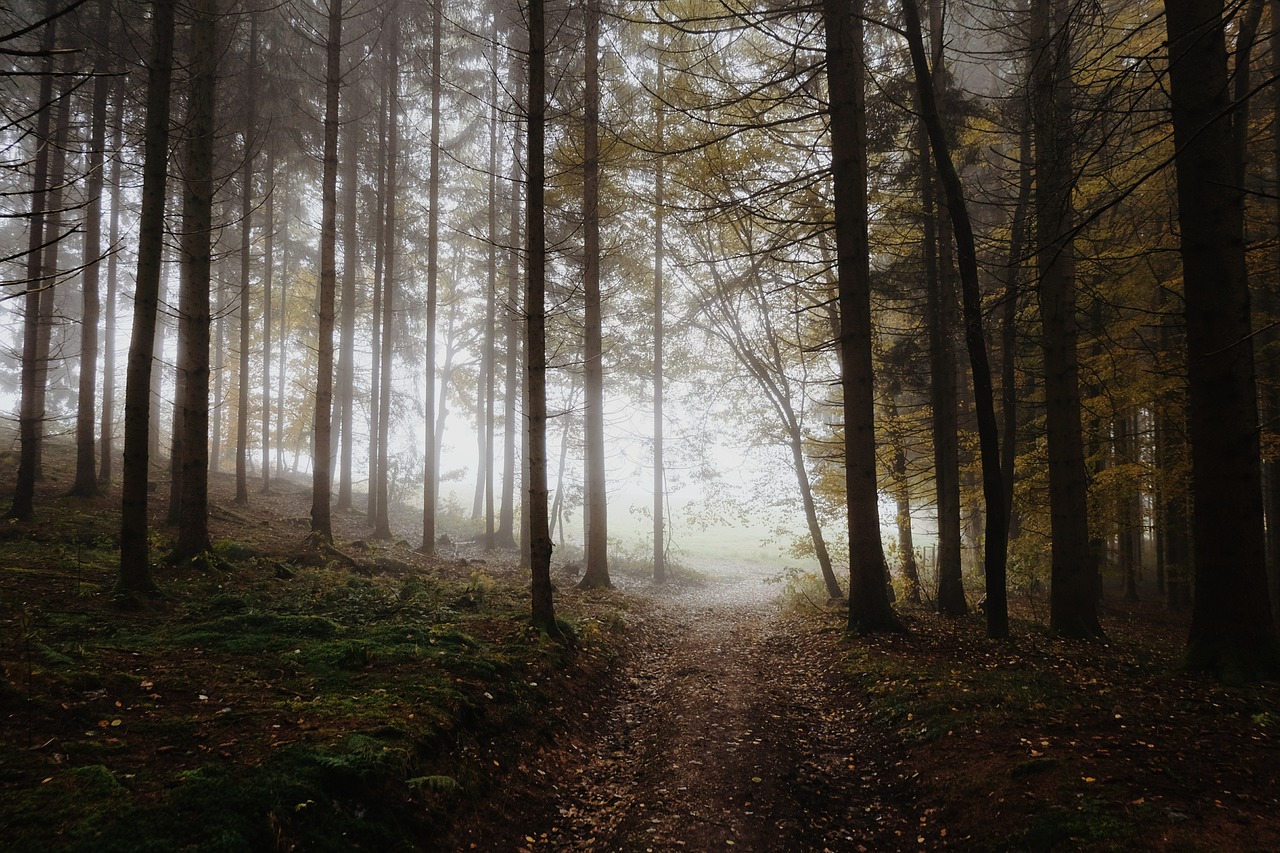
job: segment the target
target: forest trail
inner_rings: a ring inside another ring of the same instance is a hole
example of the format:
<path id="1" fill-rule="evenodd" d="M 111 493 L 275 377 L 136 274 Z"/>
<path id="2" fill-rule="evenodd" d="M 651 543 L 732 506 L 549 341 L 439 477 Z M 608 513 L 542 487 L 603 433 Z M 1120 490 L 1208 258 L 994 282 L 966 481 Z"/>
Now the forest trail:
<path id="1" fill-rule="evenodd" d="M 654 608 L 637 631 L 612 692 L 603 692 L 585 736 L 556 744 L 522 768 L 527 781 L 497 795 L 496 811 L 462 839 L 480 849 L 636 850 L 881 850 L 894 849 L 909 824 L 887 801 L 883 776 L 895 776 L 881 750 L 857 738 L 859 709 L 848 683 L 839 680 L 838 631 L 816 632 L 814 624 L 783 615 L 775 599 L 778 588 L 753 577 L 739 583 L 649 592 Z"/>

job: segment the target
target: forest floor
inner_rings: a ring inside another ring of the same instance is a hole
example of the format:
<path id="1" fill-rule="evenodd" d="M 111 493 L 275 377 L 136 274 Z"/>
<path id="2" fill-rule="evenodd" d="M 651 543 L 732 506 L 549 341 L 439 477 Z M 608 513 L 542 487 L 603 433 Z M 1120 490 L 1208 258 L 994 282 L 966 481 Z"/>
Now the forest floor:
<path id="1" fill-rule="evenodd" d="M 1280 685 L 1229 688 L 1177 668 L 1186 615 L 1116 601 L 1106 607 L 1107 642 L 1057 642 L 1022 622 L 1021 635 L 1006 643 L 985 640 L 980 618 L 946 619 L 918 609 L 902 608 L 910 634 L 851 639 L 842 632 L 843 613 L 815 601 L 819 588 L 779 590 L 755 576 L 726 583 L 647 591 L 642 624 L 633 624 L 609 694 L 593 693 L 575 730 L 520 763 L 503 786 L 507 794 L 489 803 L 454 836 L 454 849 L 895 851 L 902 850 L 1097 850 L 1272 851 L 1280 849 Z"/>
<path id="2" fill-rule="evenodd" d="M 305 547 L 309 486 L 288 481 L 236 508 L 227 476 L 213 477 L 214 562 L 156 569 L 160 598 L 124 602 L 111 595 L 118 528 L 117 495 L 90 501 L 62 498 L 57 468 L 42 490 L 36 523 L 0 526 L 0 850 L 322 850 L 1092 850 L 1269 851 L 1280 849 L 1280 684 L 1227 686 L 1177 668 L 1187 615 L 1111 599 L 1104 604 L 1105 643 L 1051 640 L 1032 620 L 1017 620 L 1013 641 L 987 641 L 978 616 L 946 620 L 918 607 L 901 607 L 908 634 L 849 639 L 841 613 L 805 576 L 767 577 L 741 568 L 715 576 L 685 572 L 661 589 L 619 570 L 614 592 L 580 592 L 558 567 L 558 611 L 578 639 L 567 650 L 527 626 L 527 578 L 510 555 L 483 552 L 458 529 L 437 558 L 416 554 L 406 542 L 370 543 L 363 513 L 335 513 L 338 552 L 324 556 Z M 415 530 L 415 514 L 406 511 L 396 529 Z M 168 535 L 157 517 L 156 552 Z"/>

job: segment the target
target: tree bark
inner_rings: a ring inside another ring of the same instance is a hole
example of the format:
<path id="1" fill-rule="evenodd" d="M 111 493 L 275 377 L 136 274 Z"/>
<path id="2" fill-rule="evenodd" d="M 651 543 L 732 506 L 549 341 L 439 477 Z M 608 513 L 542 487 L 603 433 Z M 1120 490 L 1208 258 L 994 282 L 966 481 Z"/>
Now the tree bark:
<path id="1" fill-rule="evenodd" d="M 343 168 L 343 267 L 338 379 L 338 402 L 340 438 L 338 499 L 336 509 L 343 511 L 351 510 L 353 503 L 352 473 L 354 450 L 354 364 L 356 305 L 356 284 L 359 256 L 357 238 L 359 161 L 358 150 L 358 130 L 353 109 L 349 109 L 348 121 L 343 141 L 346 153 Z"/>
<path id="2" fill-rule="evenodd" d="M 990 638 L 1008 637 L 1007 591 L 1006 584 L 1007 514 L 1004 507 L 1004 485 L 1000 467 L 1000 454 L 991 371 L 986 349 L 975 241 L 961 181 L 955 168 L 937 106 L 914 0 L 904 0 L 903 7 L 907 22 L 906 30 L 923 108 L 922 116 L 928 131 L 941 185 L 945 191 L 948 211 L 955 235 L 961 285 L 966 345 L 968 350 L 978 426 L 985 512 L 985 555 L 987 633 Z"/>
<path id="3" fill-rule="evenodd" d="M 1087 488 L 1078 371 L 1076 293 L 1073 232 L 1074 163 L 1070 4 L 1061 0 L 1033 0 L 1033 39 L 1032 114 L 1035 143 L 1036 246 L 1044 357 L 1046 423 L 1051 524 L 1051 560 L 1050 631 L 1063 637 L 1095 637 L 1103 635 L 1096 609 L 1097 562 L 1090 548 Z"/>
<path id="4" fill-rule="evenodd" d="M 586 525 L 585 570 L 579 585 L 582 589 L 612 587 L 608 569 L 607 502 L 604 439 L 604 394 L 599 219 L 599 55 L 600 21 L 599 0 L 586 0 L 584 21 L 585 35 L 584 154 L 583 179 L 584 287 L 584 390 L 585 468 L 584 512 Z"/>
<path id="5" fill-rule="evenodd" d="M 250 279 L 252 239 L 252 214 L 255 150 L 257 127 L 258 14 L 250 13 L 250 51 L 245 85 L 246 115 L 243 133 L 243 159 L 241 198 L 241 224 L 239 314 L 239 351 L 236 462 L 236 487 L 235 504 L 242 506 L 248 505 L 248 433 L 250 397 L 251 294 Z"/>
<path id="6" fill-rule="evenodd" d="M 181 253 L 184 270 L 180 317 L 186 341 L 180 364 L 185 392 L 181 401 L 183 438 L 182 442 L 180 527 L 171 561 L 180 562 L 212 550 L 208 524 L 209 423 L 211 254 L 217 53 L 216 40 L 217 0 L 196 0 L 190 31 L 191 51 L 191 72 L 186 129 L 188 140 Z"/>
<path id="7" fill-rule="evenodd" d="M 41 296 L 45 285 L 43 269 L 43 247 L 48 199 L 50 141 L 49 137 L 52 122 L 54 65 L 52 53 L 56 37 L 56 22 L 50 21 L 41 40 L 41 49 L 46 55 L 38 93 L 39 104 L 34 138 L 35 150 L 26 261 L 26 288 L 23 305 L 24 318 L 19 419 L 20 451 L 14 498 L 7 517 L 23 521 L 30 520 L 34 514 L 34 499 L 42 416 L 36 405 L 36 387 L 39 375 L 37 360 Z M 57 9 L 53 0 L 49 0 L 47 12 L 51 17 Z"/>
<path id="8" fill-rule="evenodd" d="M 546 440 L 546 350 L 545 267 L 546 261 L 545 216 L 545 28 L 543 0 L 528 0 L 529 45 L 527 146 L 528 150 L 526 211 L 527 256 L 528 260 L 526 310 L 527 333 L 529 480 L 526 513 L 529 519 L 532 590 L 531 616 L 534 625 L 551 636 L 559 638 L 562 634 L 555 617 L 550 570 L 553 544 L 549 533 Z"/>
<path id="9" fill-rule="evenodd" d="M 81 344 L 76 431 L 76 473 L 70 494 L 91 498 L 99 493 L 95 428 L 98 338 L 101 309 L 100 285 L 102 253 L 101 247 L 102 201 L 109 80 L 103 49 L 95 51 L 93 94 L 87 192 L 88 197 L 83 250 Z M 109 31 L 109 7 L 106 0 L 99 0 L 98 26 L 101 36 L 106 37 Z"/>
<path id="10" fill-rule="evenodd" d="M 1244 199 L 1232 158 L 1232 125 L 1223 0 L 1165 0 L 1183 269 L 1194 519 L 1195 598 L 1187 655 L 1188 665 L 1234 679 L 1273 675 L 1280 670 L 1280 658 L 1267 590 L 1259 460 L 1258 413 L 1250 323 L 1248 275 L 1245 262 Z"/>
<path id="11" fill-rule="evenodd" d="M 845 477 L 850 558 L 849 629 L 857 633 L 905 630 L 889 603 L 886 580 L 887 575 L 879 524 L 874 416 L 868 227 L 863 1 L 823 0 L 829 99 L 829 117 L 834 185 L 841 386 L 843 394 Z"/>
<path id="12" fill-rule="evenodd" d="M 397 19 L 393 19 L 386 70 L 388 76 L 386 177 L 383 220 L 383 283 L 381 300 L 382 326 L 380 351 L 381 363 L 380 371 L 378 433 L 377 504 L 374 537 L 380 539 L 392 539 L 389 521 L 389 448 L 390 412 L 393 354 L 393 299 L 395 291 L 395 267 L 397 243 L 396 218 L 398 141 L 398 90 L 399 74 L 398 63 L 399 33 Z"/>
<path id="13" fill-rule="evenodd" d="M 315 399 L 311 526 L 312 535 L 327 544 L 332 542 L 331 510 L 331 470 L 329 449 L 331 434 L 334 306 L 336 285 L 336 190 L 338 165 L 339 93 L 341 79 L 340 60 L 342 44 L 343 0 L 330 0 L 326 49 L 325 101 L 322 188 L 322 227 L 321 232 L 316 385 Z"/>
<path id="14" fill-rule="evenodd" d="M 121 181 L 124 96 L 123 87 L 117 85 L 116 102 L 112 140 L 112 162 L 111 169 L 112 205 L 109 220 L 109 251 L 107 263 L 107 291 L 105 313 L 103 359 L 103 384 L 101 418 L 101 444 L 99 458 L 99 482 L 103 490 L 109 486 L 113 477 L 115 451 L 114 440 L 116 353 L 116 326 L 118 279 L 118 261 L 120 233 Z"/>
<path id="15" fill-rule="evenodd" d="M 271 449 L 271 386 L 273 282 L 274 259 L 275 201 L 275 145 L 268 140 L 265 185 L 266 198 L 264 216 L 265 222 L 264 251 L 262 275 L 263 283 L 263 345 L 261 402 L 261 457 L 262 493 L 267 494 L 271 491 L 270 453 Z"/>
<path id="16" fill-rule="evenodd" d="M 432 114 L 429 151 L 427 287 L 425 342 L 425 411 L 424 424 L 425 438 L 423 483 L 424 487 L 421 553 L 435 554 L 436 530 L 436 511 L 438 484 L 437 447 L 440 439 L 435 430 L 436 388 L 436 332 L 438 289 L 440 152 L 441 125 L 440 108 L 441 95 L 442 9 L 437 5 L 432 14 L 431 46 L 430 50 Z"/>
<path id="17" fill-rule="evenodd" d="M 135 306 L 126 385 L 119 572 L 115 588 L 122 593 L 147 592 L 156 589 L 150 571 L 147 510 L 149 462 L 148 436 L 152 365 L 163 250 L 171 81 L 172 75 L 175 1 L 155 0 L 152 4 L 153 37 L 148 69 L 147 104 L 145 122 L 142 203 L 138 242 L 138 257 L 134 301 Z"/>

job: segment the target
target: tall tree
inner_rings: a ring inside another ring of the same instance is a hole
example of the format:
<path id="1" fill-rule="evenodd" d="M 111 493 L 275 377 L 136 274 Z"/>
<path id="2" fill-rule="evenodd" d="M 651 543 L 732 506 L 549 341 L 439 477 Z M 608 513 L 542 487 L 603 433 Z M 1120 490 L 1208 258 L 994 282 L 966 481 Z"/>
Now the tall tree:
<path id="1" fill-rule="evenodd" d="M 1006 575 L 1007 514 L 1004 508 L 1004 487 L 1000 467 L 1000 457 L 991 369 L 987 355 L 983 324 L 975 239 L 962 184 L 955 167 L 939 111 L 914 0 L 903 0 L 905 27 L 922 107 L 922 118 L 927 129 L 955 238 L 960 271 L 966 344 L 969 354 L 979 435 L 986 523 L 984 568 L 986 577 L 988 635 L 995 638 L 1008 637 Z"/>
<path id="2" fill-rule="evenodd" d="M 863 30 L 864 0 L 823 0 L 829 103 L 828 109 L 835 207 L 836 269 L 839 315 L 839 340 L 844 436 L 844 458 L 850 566 L 849 630 L 859 633 L 903 629 L 890 604 L 885 580 L 887 573 L 879 524 L 875 437 L 868 223 L 864 37 Z"/>
<path id="3" fill-rule="evenodd" d="M 938 175 L 925 124 L 923 99 L 927 94 L 937 99 L 946 90 L 942 6 L 937 0 L 928 0 L 933 75 L 927 92 L 918 84 L 914 93 L 919 115 L 917 142 L 923 220 L 923 246 L 930 373 L 930 400 L 937 523 L 936 570 L 938 612 L 958 617 L 969 612 L 962 580 L 962 540 L 956 347 L 953 340 L 956 319 L 952 240 L 947 197 L 938 200 Z"/>
<path id="4" fill-rule="evenodd" d="M 1101 636 L 1096 606 L 1097 565 L 1089 545 L 1088 503 L 1078 370 L 1073 194 L 1075 184 L 1072 76 L 1072 17 L 1074 4 L 1066 0 L 1032 0 L 1032 118 L 1035 148 L 1036 257 L 1041 311 L 1051 525 L 1051 557 L 1050 630 L 1065 637 Z"/>
<path id="5" fill-rule="evenodd" d="M 254 171 L 257 125 L 258 25 L 258 12 L 250 12 L 249 54 L 244 96 L 246 113 L 242 136 L 243 144 L 242 156 L 240 274 L 239 305 L 239 350 L 236 457 L 236 487 L 235 504 L 248 505 L 248 458 L 250 393 L 251 301 L 250 273 L 251 265 Z"/>
<path id="6" fill-rule="evenodd" d="M 179 534 L 172 557 L 176 561 L 189 559 L 212 549 L 208 523 L 209 417 L 212 217 L 214 185 L 215 100 L 218 56 L 216 42 L 217 0 L 195 0 L 190 31 L 191 57 L 186 132 L 188 136 L 184 189 L 181 249 L 183 268 L 180 320 L 186 332 L 186 344 L 179 364 L 183 377 L 184 393 L 181 401 L 183 434 L 181 468 L 181 512 Z"/>
<path id="7" fill-rule="evenodd" d="M 528 381 L 528 439 L 529 449 L 527 513 L 529 517 L 532 588 L 531 618 L 535 626 L 554 637 L 562 636 L 555 617 L 550 570 L 553 545 L 549 531 L 546 441 L 547 408 L 546 397 L 546 324 L 545 287 L 546 265 L 545 196 L 546 52 L 544 0 L 530 0 L 528 7 L 528 84 L 526 226 L 527 243 L 526 350 Z"/>
<path id="8" fill-rule="evenodd" d="M 399 36 L 398 19 L 393 15 L 387 57 L 387 125 L 385 201 L 382 221 L 383 237 L 383 283 L 381 295 L 382 322 L 378 428 L 377 503 L 374 538 L 391 539 L 389 517 L 389 441 L 393 343 L 392 336 L 394 280 L 397 243 L 396 221 L 399 102 L 399 70 L 398 66 Z"/>
<path id="9" fill-rule="evenodd" d="M 438 446 L 443 437 L 436 434 L 436 333 L 438 288 L 440 168 L 441 104 L 442 6 L 435 5 L 432 16 L 430 58 L 431 68 L 431 120 L 428 187 L 428 236 L 426 326 L 425 333 L 425 410 L 424 495 L 421 551 L 429 554 L 435 551 L 436 529 L 436 508 L 439 475 L 437 461 Z"/>
<path id="10" fill-rule="evenodd" d="M 343 11 L 342 0 L 329 0 L 326 56 L 321 231 L 316 390 L 315 399 L 311 526 L 312 534 L 325 543 L 332 542 L 331 509 L 331 461 L 329 453 L 332 409 L 334 308 L 336 284 L 336 192 L 338 161 L 339 95 L 341 80 L 340 64 L 342 43 Z"/>
<path id="11" fill-rule="evenodd" d="M 349 104 L 348 117 L 342 143 L 345 149 L 342 183 L 343 201 L 343 265 L 337 399 L 336 407 L 339 414 L 340 440 L 338 510 L 350 510 L 352 506 L 352 475 L 354 448 L 354 402 L 356 303 L 356 285 L 359 251 L 357 240 L 358 194 L 358 127 Z"/>
<path id="12" fill-rule="evenodd" d="M 1188 648 L 1188 665 L 1234 677 L 1274 676 L 1280 669 L 1280 653 L 1267 594 L 1254 357 L 1250 339 L 1249 283 L 1245 262 L 1244 193 L 1236 177 L 1223 0 L 1165 0 L 1166 17 L 1184 291 L 1194 524 L 1195 599 Z"/>
<path id="13" fill-rule="evenodd" d="M 107 289 L 105 312 L 103 359 L 103 390 L 102 394 L 99 465 L 99 482 L 104 489 L 109 485 L 113 475 L 115 448 L 114 444 L 116 385 L 116 325 L 120 228 L 120 210 L 122 203 L 122 185 L 121 181 L 124 96 L 123 86 L 117 85 L 115 110 L 111 149 L 113 153 L 111 164 L 112 205 L 108 224 Z"/>
<path id="14" fill-rule="evenodd" d="M 266 198 L 264 214 L 264 252 L 262 276 L 263 280 L 263 337 L 261 427 L 261 455 L 262 493 L 269 493 L 271 489 L 271 412 L 272 309 L 273 301 L 272 288 L 274 264 L 275 229 L 275 145 L 269 140 L 267 144 L 265 187 Z"/>
<path id="15" fill-rule="evenodd" d="M 152 47 L 149 61 L 144 141 L 143 183 L 134 300 L 134 314 L 126 383 L 119 574 L 115 588 L 124 593 L 153 591 L 149 558 L 147 507 L 149 464 L 148 436 L 152 366 L 163 251 L 169 133 L 170 92 L 172 79 L 175 0 L 152 0 Z"/>
<path id="16" fill-rule="evenodd" d="M 653 330 L 652 380 L 653 384 L 653 556 L 654 565 L 653 576 L 655 583 L 664 583 L 666 579 L 666 567 L 664 436 L 664 274 L 666 246 L 665 242 L 666 164 L 664 156 L 660 152 L 655 158 L 654 213 Z M 664 144 L 666 114 L 660 100 L 656 106 L 656 148 L 661 152 Z M 661 49 L 657 61 L 656 92 L 665 91 L 665 68 Z"/>
<path id="17" fill-rule="evenodd" d="M 106 45 L 100 45 L 94 51 L 94 83 L 92 101 L 87 191 L 88 199 L 83 247 L 85 269 L 82 276 L 81 346 L 76 431 L 76 474 L 70 493 L 86 497 L 99 493 L 95 432 L 98 332 L 101 315 L 100 283 L 102 254 L 101 245 L 102 204 L 109 81 L 106 65 Z M 100 37 L 105 38 L 109 30 L 109 6 L 106 0 L 100 0 L 98 7 L 98 26 Z"/>
<path id="18" fill-rule="evenodd" d="M 607 503 L 604 439 L 604 402 L 599 195 L 599 103 L 599 48 L 601 15 L 598 0 L 585 0 L 585 39 L 584 148 L 583 177 L 584 289 L 585 308 L 584 327 L 584 376 L 586 475 L 584 508 L 586 526 L 585 571 L 579 586 L 585 588 L 611 587 L 608 568 Z"/>
<path id="19" fill-rule="evenodd" d="M 23 305 L 23 336 L 19 420 L 20 454 L 13 502 L 8 516 L 18 520 L 30 520 L 34 513 L 34 497 L 38 463 L 38 447 L 42 428 L 41 414 L 37 408 L 36 386 L 39 378 L 37 359 L 41 298 L 45 285 L 42 267 L 48 187 L 54 68 L 53 49 L 56 37 L 55 2 L 49 0 L 47 7 L 49 20 L 41 39 L 41 51 L 45 57 L 38 93 L 36 125 L 33 141 L 35 146 L 26 263 L 26 288 Z"/>

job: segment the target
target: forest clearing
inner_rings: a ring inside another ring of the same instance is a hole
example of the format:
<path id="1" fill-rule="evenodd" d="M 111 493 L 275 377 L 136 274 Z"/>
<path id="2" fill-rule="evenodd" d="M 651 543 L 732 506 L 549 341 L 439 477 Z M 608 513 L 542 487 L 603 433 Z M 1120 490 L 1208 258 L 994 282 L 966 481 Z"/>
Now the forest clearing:
<path id="1" fill-rule="evenodd" d="M 124 607 L 111 596 L 114 509 L 108 497 L 90 507 L 50 494 L 47 521 L 4 528 L 3 554 L 0 833 L 6 849 L 87 851 L 379 850 L 1153 850 L 1260 851 L 1280 847 L 1280 774 L 1275 739 L 1280 720 L 1280 684 L 1231 687 L 1178 668 L 1186 618 L 1157 607 L 1106 601 L 1107 641 L 1053 641 L 1038 624 L 1018 620 L 1011 641 L 986 640 L 977 617 L 951 618 L 904 607 L 909 634 L 850 638 L 813 579 L 676 576 L 663 588 L 622 573 L 617 592 L 580 592 L 557 567 L 562 616 L 577 638 L 567 649 L 527 626 L 527 576 L 508 555 L 460 547 L 461 558 L 424 557 L 391 543 L 363 552 L 354 538 L 363 519 L 335 516 L 346 564 L 305 547 L 306 487 L 283 481 L 246 516 L 231 508 L 234 484 L 225 476 L 213 480 L 217 564 L 159 569 L 162 595 Z"/>

